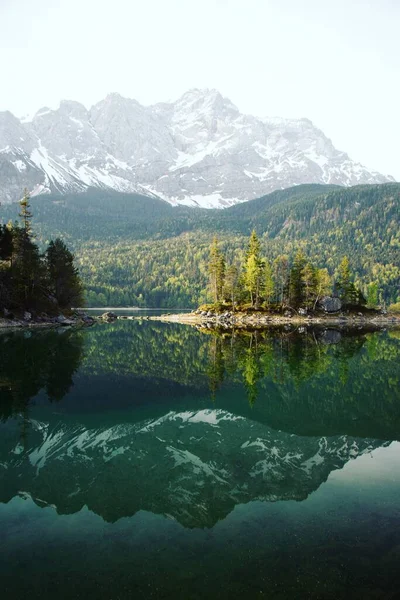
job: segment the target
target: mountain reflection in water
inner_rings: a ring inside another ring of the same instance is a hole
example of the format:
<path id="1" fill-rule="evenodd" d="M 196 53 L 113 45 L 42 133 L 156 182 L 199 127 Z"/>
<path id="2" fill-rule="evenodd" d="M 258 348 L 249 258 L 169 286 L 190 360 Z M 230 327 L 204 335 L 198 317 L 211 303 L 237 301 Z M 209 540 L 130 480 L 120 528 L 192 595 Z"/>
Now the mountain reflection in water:
<path id="1" fill-rule="evenodd" d="M 6 333 L 0 337 L 0 502 L 8 502 L 14 497 L 28 495 L 40 506 L 54 505 L 59 514 L 77 513 L 84 505 L 110 523 L 144 510 L 173 517 L 185 527 L 212 527 L 237 505 L 253 501 L 304 500 L 325 481 L 333 470 L 340 469 L 350 460 L 400 438 L 399 370 L 400 344 L 398 333 L 344 333 L 340 336 L 317 330 L 302 333 L 279 331 L 249 332 L 242 334 L 203 334 L 183 326 L 154 323 L 119 322 L 81 331 L 66 330 Z"/>

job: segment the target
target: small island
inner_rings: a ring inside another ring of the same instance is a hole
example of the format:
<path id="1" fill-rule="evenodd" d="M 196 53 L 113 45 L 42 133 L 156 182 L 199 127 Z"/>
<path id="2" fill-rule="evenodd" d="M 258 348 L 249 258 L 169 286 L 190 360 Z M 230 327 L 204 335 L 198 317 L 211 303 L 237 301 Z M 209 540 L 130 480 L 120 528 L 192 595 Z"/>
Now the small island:
<path id="1" fill-rule="evenodd" d="M 265 327 L 284 324 L 306 325 L 310 324 L 367 327 L 381 327 L 391 325 L 400 325 L 400 305 L 392 305 L 388 310 L 376 282 L 371 282 L 362 290 L 351 273 L 349 258 L 345 256 L 331 274 L 327 267 L 319 268 L 310 262 L 300 246 L 292 259 L 286 255 L 278 257 L 271 261 L 262 256 L 260 242 L 254 230 L 250 237 L 247 249 L 242 262 L 233 259 L 229 266 L 216 237 L 210 247 L 209 272 L 209 287 L 213 302 L 201 305 L 191 313 L 171 314 L 147 318 L 153 320 L 178 322 L 203 327 L 223 329 Z"/>

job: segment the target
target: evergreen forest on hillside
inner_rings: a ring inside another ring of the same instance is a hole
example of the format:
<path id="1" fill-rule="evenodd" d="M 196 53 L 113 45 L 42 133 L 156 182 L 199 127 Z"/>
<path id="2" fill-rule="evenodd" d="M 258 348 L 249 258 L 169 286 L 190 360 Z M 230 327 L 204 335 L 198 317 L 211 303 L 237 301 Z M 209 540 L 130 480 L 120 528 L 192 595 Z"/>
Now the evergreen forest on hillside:
<path id="1" fill-rule="evenodd" d="M 19 203 L 19 220 L 0 225 L 0 308 L 1 314 L 8 317 L 23 316 L 27 320 L 31 319 L 32 314 L 39 317 L 57 314 L 61 311 L 68 311 L 73 307 L 79 307 L 84 303 L 83 288 L 77 268 L 74 263 L 74 257 L 62 240 L 58 239 L 49 241 L 46 251 L 42 254 L 34 239 L 32 228 L 32 215 L 29 196 L 26 191 L 23 198 Z"/>
<path id="2" fill-rule="evenodd" d="M 32 199 L 36 240 L 44 248 L 52 237 L 60 237 L 74 252 L 86 291 L 87 305 L 92 306 L 192 307 L 212 299 L 208 271 L 210 248 L 214 235 L 218 235 L 220 248 L 229 264 L 243 264 L 250 232 L 256 230 L 262 254 L 271 265 L 279 256 L 287 256 L 291 266 L 299 249 L 317 269 L 327 269 L 330 278 L 337 279 L 339 266 L 345 256 L 349 256 L 349 267 L 354 276 L 354 284 L 365 297 L 371 284 L 377 287 L 379 301 L 388 304 L 399 301 L 400 270 L 400 183 L 345 188 L 310 184 L 287 189 L 223 210 L 210 210 L 171 206 L 163 201 L 138 195 L 92 190 L 84 194 L 62 196 L 48 195 Z M 14 220 L 19 208 L 15 205 L 1 206 L 0 213 L 3 223 Z"/>

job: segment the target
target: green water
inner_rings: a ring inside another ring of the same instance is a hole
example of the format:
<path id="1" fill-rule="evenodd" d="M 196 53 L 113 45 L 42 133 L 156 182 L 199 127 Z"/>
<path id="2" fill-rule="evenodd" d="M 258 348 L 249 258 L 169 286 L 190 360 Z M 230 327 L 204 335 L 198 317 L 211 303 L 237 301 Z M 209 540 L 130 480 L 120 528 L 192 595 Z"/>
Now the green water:
<path id="1" fill-rule="evenodd" d="M 400 582 L 400 335 L 397 331 L 348 333 L 285 330 L 231 335 L 199 332 L 189 327 L 150 321 L 120 321 L 83 330 L 4 332 L 0 335 L 0 568 L 2 598 L 197 599 L 230 598 L 398 598 Z"/>

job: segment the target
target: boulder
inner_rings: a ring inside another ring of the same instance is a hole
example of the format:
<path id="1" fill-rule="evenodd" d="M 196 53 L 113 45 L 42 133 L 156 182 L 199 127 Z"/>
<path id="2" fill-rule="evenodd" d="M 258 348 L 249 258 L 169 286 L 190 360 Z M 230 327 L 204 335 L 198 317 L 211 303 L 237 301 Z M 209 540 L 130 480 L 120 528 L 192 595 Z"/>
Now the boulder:
<path id="1" fill-rule="evenodd" d="M 324 311 L 328 313 L 332 313 L 340 311 L 342 307 L 342 303 L 340 299 L 336 297 L 325 296 L 320 299 L 318 303 L 319 307 L 323 309 Z"/>
<path id="2" fill-rule="evenodd" d="M 289 311 L 285 311 L 283 314 L 284 317 L 286 318 L 290 318 L 292 317 L 292 313 Z"/>
<path id="3" fill-rule="evenodd" d="M 306 316 L 307 314 L 307 309 L 305 308 L 299 308 L 298 310 L 298 314 L 301 316 Z"/>
<path id="4" fill-rule="evenodd" d="M 23 315 L 23 320 L 26 321 L 30 321 L 32 319 L 32 315 L 29 311 L 25 311 Z"/>
<path id="5" fill-rule="evenodd" d="M 76 320 L 67 318 L 66 317 L 62 315 L 58 315 L 60 316 L 56 317 L 55 322 L 61 324 L 65 326 L 74 325 Z"/>
<path id="6" fill-rule="evenodd" d="M 101 319 L 105 321 L 110 322 L 117 320 L 118 317 L 117 314 L 111 311 L 109 311 L 102 314 Z"/>

